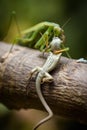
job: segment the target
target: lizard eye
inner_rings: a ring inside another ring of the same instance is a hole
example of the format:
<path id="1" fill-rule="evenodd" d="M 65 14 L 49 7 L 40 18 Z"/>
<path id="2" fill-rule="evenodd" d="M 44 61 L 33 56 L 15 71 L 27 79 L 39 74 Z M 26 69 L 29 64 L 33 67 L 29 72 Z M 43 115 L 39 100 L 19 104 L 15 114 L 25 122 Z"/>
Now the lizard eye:
<path id="1" fill-rule="evenodd" d="M 56 37 L 54 37 L 50 44 L 52 51 L 55 50 L 61 49 L 60 48 L 62 41 L 60 38 Z"/>

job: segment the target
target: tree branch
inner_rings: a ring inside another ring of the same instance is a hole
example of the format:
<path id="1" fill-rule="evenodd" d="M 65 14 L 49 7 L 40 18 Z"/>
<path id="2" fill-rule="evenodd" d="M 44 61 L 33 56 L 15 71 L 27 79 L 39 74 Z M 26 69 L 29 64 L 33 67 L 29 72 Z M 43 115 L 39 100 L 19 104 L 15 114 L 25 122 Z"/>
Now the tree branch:
<path id="1" fill-rule="evenodd" d="M 4 104 L 9 108 L 11 109 L 30 108 L 38 109 L 43 110 L 43 107 L 36 93 L 35 87 L 35 83 L 36 75 L 35 73 L 30 81 L 29 80 L 29 76 L 30 70 L 37 66 L 42 66 L 44 63 L 46 59 L 40 57 L 41 52 L 37 51 L 38 50 L 29 49 L 21 47 L 15 45 L 14 50 L 13 48 L 12 53 L 9 54 L 7 58 L 6 57 L 6 52 L 7 54 L 9 50 L 11 46 L 11 45 L 3 43 L 0 43 L 0 102 Z M 86 64 L 78 63 L 74 60 L 62 57 L 56 69 L 50 73 L 54 78 L 54 82 L 52 83 L 45 83 L 41 85 L 42 91 L 45 98 L 47 102 L 52 109 L 55 114 L 58 115 L 69 118 L 74 119 L 78 121 L 83 121 L 81 122 L 87 123 L 87 66 Z"/>

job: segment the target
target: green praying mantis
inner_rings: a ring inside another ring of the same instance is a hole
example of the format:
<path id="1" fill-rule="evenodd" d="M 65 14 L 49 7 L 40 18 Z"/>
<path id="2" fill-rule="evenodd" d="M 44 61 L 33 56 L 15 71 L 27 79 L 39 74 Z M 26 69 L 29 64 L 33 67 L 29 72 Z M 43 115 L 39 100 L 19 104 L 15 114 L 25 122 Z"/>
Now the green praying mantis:
<path id="1" fill-rule="evenodd" d="M 23 37 L 19 38 L 16 39 L 18 44 L 23 45 L 25 45 L 32 48 L 39 49 L 41 52 L 44 48 L 45 49 L 46 46 L 49 46 L 49 44 L 52 39 L 52 37 L 57 37 L 57 36 L 61 38 L 62 40 L 63 35 L 63 31 L 58 24 L 57 24 L 50 22 L 42 22 L 26 30 L 21 34 L 22 36 Z"/>
<path id="2" fill-rule="evenodd" d="M 60 25 L 52 22 L 42 22 L 31 27 L 22 32 L 20 32 L 20 30 L 17 20 L 16 16 L 16 12 L 14 11 L 12 11 L 10 20 L 8 30 L 9 30 L 10 25 L 13 18 L 14 18 L 15 22 L 16 22 L 17 28 L 19 35 L 20 36 L 17 36 L 14 40 L 9 52 L 9 53 L 11 52 L 14 45 L 15 44 L 16 44 L 27 47 L 31 48 L 36 49 L 43 52 L 43 53 L 45 52 L 49 52 L 51 51 L 51 47 L 50 44 L 53 38 L 56 37 L 57 37 L 61 39 L 63 44 L 61 44 L 61 48 L 65 49 L 63 48 L 65 48 L 64 41 L 65 43 L 65 39 L 64 30 L 59 26 Z M 67 51 L 65 52 L 68 57 L 71 58 L 68 52 Z M 70 19 L 68 19 L 64 25 L 65 26 Z M 7 31 L 6 35 L 8 33 Z"/>
<path id="3" fill-rule="evenodd" d="M 31 48 L 37 49 L 44 52 L 48 52 L 51 51 L 50 44 L 51 40 L 52 42 L 53 37 L 59 37 L 63 42 L 64 43 L 65 39 L 64 33 L 63 29 L 59 26 L 60 25 L 52 22 L 42 22 L 26 30 L 21 33 L 21 36 L 20 36 L 15 39 L 15 43 L 20 44 L 18 45 L 25 46 Z M 64 48 L 64 44 L 63 45 L 62 43 L 62 48 Z M 68 53 L 66 52 L 68 56 L 69 57 L 70 57 Z"/>
<path id="4" fill-rule="evenodd" d="M 15 41 L 17 44 L 31 48 L 37 49 L 44 52 L 50 52 L 51 50 L 50 44 L 54 36 L 55 37 L 59 37 L 62 41 L 63 44 L 65 40 L 64 32 L 63 29 L 59 26 L 60 25 L 52 22 L 42 22 L 26 30 L 21 33 L 21 37 L 17 37 L 15 40 Z M 64 44 L 61 45 L 63 49 L 64 47 L 65 49 Z M 68 57 L 70 57 L 67 51 L 66 53 Z"/>

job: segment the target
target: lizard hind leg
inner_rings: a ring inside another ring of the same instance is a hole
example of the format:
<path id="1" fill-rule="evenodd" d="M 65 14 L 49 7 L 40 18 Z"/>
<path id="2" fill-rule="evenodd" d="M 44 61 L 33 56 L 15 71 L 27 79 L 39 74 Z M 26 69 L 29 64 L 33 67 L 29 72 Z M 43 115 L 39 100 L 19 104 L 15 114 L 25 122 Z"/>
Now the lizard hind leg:
<path id="1" fill-rule="evenodd" d="M 45 77 L 42 79 L 42 83 L 47 82 L 52 82 L 53 81 L 53 77 L 48 73 L 45 73 Z"/>

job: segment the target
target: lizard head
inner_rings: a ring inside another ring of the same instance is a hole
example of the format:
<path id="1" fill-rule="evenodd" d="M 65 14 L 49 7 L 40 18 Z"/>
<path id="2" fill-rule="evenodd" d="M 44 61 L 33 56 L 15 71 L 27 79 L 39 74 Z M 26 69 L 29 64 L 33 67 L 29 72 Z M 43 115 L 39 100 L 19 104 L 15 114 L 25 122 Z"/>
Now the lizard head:
<path id="1" fill-rule="evenodd" d="M 52 52 L 53 51 L 60 50 L 61 48 L 61 44 L 64 42 L 58 37 L 54 37 L 50 44 Z"/>

